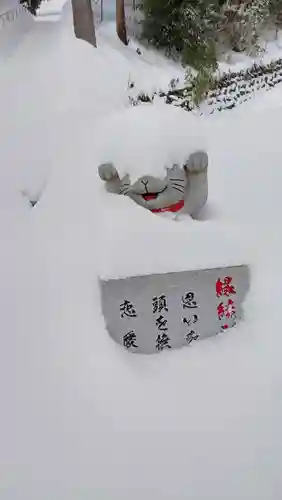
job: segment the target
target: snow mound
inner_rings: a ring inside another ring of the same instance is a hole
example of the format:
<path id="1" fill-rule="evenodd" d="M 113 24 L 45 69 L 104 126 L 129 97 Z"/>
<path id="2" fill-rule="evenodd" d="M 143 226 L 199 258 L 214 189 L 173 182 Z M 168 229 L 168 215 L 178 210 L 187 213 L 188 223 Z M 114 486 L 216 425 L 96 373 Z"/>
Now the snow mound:
<path id="1" fill-rule="evenodd" d="M 174 221 L 152 213 L 136 204 L 127 197 L 106 194 L 107 198 L 100 201 L 104 208 L 100 222 L 102 230 L 99 238 L 100 256 L 97 262 L 101 279 L 110 279 L 141 275 L 174 272 L 186 270 L 201 269 L 247 264 L 250 260 L 250 250 L 242 237 L 242 229 L 237 231 L 232 226 L 232 233 L 226 225 L 211 221 L 199 222 L 187 217 L 180 221 Z"/>
<path id="2" fill-rule="evenodd" d="M 96 153 L 101 162 L 113 162 L 121 176 L 129 172 L 132 181 L 141 176 L 147 174 L 158 176 L 163 176 L 165 172 L 165 166 L 170 167 L 175 163 L 184 164 L 191 153 L 197 150 L 206 150 L 207 146 L 203 131 L 203 123 L 199 117 L 178 108 L 160 103 L 156 105 L 146 104 L 127 109 L 117 114 L 113 115 L 101 124 L 101 139 L 99 136 L 99 145 Z"/>
<path id="3" fill-rule="evenodd" d="M 0 226 L 1 324 L 0 373 L 1 408 L 0 459 L 2 476 L 1 493 L 4 500 L 101 500 L 172 500 L 281 500 L 281 397 L 281 215 L 281 108 L 266 112 L 267 101 L 256 114 L 249 106 L 209 119 L 210 199 L 218 209 L 220 223 L 171 222 L 147 212 L 126 198 L 106 194 L 97 174 L 96 152 L 107 153 L 100 143 L 113 144 L 116 137 L 103 138 L 102 130 L 111 130 L 124 140 L 119 146 L 120 156 L 129 155 L 141 164 L 140 154 L 150 156 L 150 121 L 140 119 L 144 110 L 122 110 L 121 116 L 140 117 L 137 123 L 122 130 L 118 115 L 107 126 L 99 123 L 99 118 L 123 108 L 129 70 L 149 83 L 160 69 L 150 65 L 118 43 L 103 38 L 97 51 L 68 37 L 59 40 L 43 35 L 41 25 L 20 47 L 1 74 Z M 184 264 L 210 262 L 225 256 L 226 266 L 232 257 L 247 260 L 250 251 L 241 247 L 244 239 L 252 242 L 251 274 L 252 285 L 245 309 L 246 321 L 230 332 L 186 349 L 151 357 L 131 356 L 114 343 L 106 333 L 100 307 L 97 273 L 108 275 L 148 271 L 172 264 L 161 259 L 174 251 L 174 266 L 182 248 Z M 19 186 L 39 194 L 50 168 L 52 172 L 39 202 L 33 210 L 19 191 Z M 279 107 L 281 92 L 276 90 L 270 107 Z M 234 233 L 236 225 L 241 225 L 240 241 Z M 140 128 L 146 139 L 133 137 Z M 179 249 L 167 246 L 174 237 Z M 234 249 L 230 248 L 231 236 L 234 240 Z M 170 127 L 170 135 L 178 134 Z"/>

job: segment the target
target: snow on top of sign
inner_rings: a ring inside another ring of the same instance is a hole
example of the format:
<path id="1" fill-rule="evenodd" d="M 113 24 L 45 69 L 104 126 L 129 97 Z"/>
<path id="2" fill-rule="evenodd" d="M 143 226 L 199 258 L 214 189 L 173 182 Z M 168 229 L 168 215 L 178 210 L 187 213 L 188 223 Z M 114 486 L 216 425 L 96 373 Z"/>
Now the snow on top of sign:
<path id="1" fill-rule="evenodd" d="M 106 119 L 101 126 L 101 139 L 99 136 L 99 147 L 95 151 L 101 163 L 106 162 L 113 162 L 120 174 L 129 173 L 132 181 L 145 174 L 150 174 L 162 177 L 165 173 L 165 166 L 170 166 L 174 163 L 183 164 L 188 158 L 190 154 L 196 150 L 202 149 L 206 150 L 206 143 L 203 128 L 203 121 L 198 117 L 179 108 L 169 106 L 160 102 L 156 105 L 146 104 L 127 109 L 112 116 L 110 120 Z"/>
<path id="2" fill-rule="evenodd" d="M 101 279 L 111 279 L 150 274 L 154 274 L 246 264 L 250 263 L 250 254 L 247 244 L 243 243 L 242 232 L 233 227 L 231 231 L 226 225 L 217 221 L 194 221 L 188 216 L 184 216 L 182 220 L 176 221 L 154 214 L 139 206 L 127 197 L 106 194 L 107 198 L 102 201 L 103 209 L 100 222 L 98 272 Z"/>

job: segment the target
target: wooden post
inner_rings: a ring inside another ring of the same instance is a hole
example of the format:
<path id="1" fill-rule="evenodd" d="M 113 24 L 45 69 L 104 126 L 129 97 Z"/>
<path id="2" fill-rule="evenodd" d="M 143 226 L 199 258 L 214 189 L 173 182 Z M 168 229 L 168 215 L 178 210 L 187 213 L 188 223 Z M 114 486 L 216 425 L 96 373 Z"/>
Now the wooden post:
<path id="1" fill-rule="evenodd" d="M 91 0 L 72 0 L 74 30 L 76 37 L 85 41 L 96 47 L 96 41 L 94 19 L 94 13 L 91 4 Z"/>
<path id="2" fill-rule="evenodd" d="M 125 11 L 124 0 L 116 0 L 116 29 L 118 36 L 122 42 L 126 45 L 128 45 L 125 17 Z"/>

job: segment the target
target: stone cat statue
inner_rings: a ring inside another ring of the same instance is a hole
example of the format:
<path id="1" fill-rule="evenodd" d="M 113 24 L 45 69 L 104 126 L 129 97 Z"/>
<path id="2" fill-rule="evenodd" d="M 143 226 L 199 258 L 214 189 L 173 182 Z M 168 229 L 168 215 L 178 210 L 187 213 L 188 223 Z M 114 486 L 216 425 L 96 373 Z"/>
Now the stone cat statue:
<path id="1" fill-rule="evenodd" d="M 166 174 L 163 179 L 149 175 L 144 175 L 131 185 L 130 177 L 128 174 L 120 178 L 118 172 L 112 163 L 105 163 L 99 166 L 98 170 L 100 178 L 105 182 L 106 189 L 110 192 L 127 196 L 143 207 L 155 213 L 166 212 L 179 212 L 186 213 L 192 216 L 196 216 L 199 211 L 207 201 L 208 195 L 208 156 L 206 152 L 202 151 L 198 151 L 191 154 L 183 166 L 176 164 L 169 168 L 166 168 Z"/>

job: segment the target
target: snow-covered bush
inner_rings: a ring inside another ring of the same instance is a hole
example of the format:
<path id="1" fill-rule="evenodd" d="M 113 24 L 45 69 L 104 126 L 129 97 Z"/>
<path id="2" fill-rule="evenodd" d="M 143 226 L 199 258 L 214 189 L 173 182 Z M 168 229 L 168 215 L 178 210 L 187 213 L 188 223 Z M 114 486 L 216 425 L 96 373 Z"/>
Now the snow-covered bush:
<path id="1" fill-rule="evenodd" d="M 36 12 L 37 10 L 40 6 L 42 0 L 20 0 L 20 3 L 24 5 L 27 9 L 30 12 L 34 15 L 36 15 Z"/>
<path id="2" fill-rule="evenodd" d="M 269 8 L 270 0 L 255 0 L 251 1 L 247 0 L 238 3 L 233 0 L 228 0 L 223 6 L 221 12 L 221 19 L 219 23 L 219 34 L 218 41 L 226 48 L 230 48 L 235 51 L 240 52 L 246 50 L 250 53 L 259 49 L 258 44 L 258 40 L 260 32 L 265 23 L 270 16 L 270 12 Z"/>
<path id="3" fill-rule="evenodd" d="M 216 54 L 214 38 L 214 33 L 219 19 L 218 14 L 219 7 L 217 2 L 210 2 L 207 0 L 169 0 L 164 3 L 163 0 L 143 0 L 141 7 L 144 15 L 144 19 L 142 23 L 143 32 L 142 36 L 158 48 L 163 49 L 168 55 L 179 58 L 185 63 L 197 68 L 203 66 L 213 68 L 216 66 Z"/>
<path id="4" fill-rule="evenodd" d="M 246 51 L 250 55 L 257 54 L 262 50 L 259 43 L 260 37 L 268 25 L 278 28 L 282 22 L 282 0 L 197 0 L 167 0 L 164 4 L 163 0 L 143 0 L 140 8 L 143 12 L 143 19 L 141 23 L 143 32 L 142 37 L 157 47 L 163 50 L 170 56 L 180 58 L 184 64 L 187 64 L 199 70 L 203 68 L 212 69 L 216 67 L 218 54 L 231 50 L 238 52 Z"/>
<path id="5" fill-rule="evenodd" d="M 281 28 L 282 24 L 282 0 L 270 0 L 269 4 L 270 18 L 270 23 L 274 25 L 276 29 L 276 34 L 277 36 L 278 29 Z"/>

